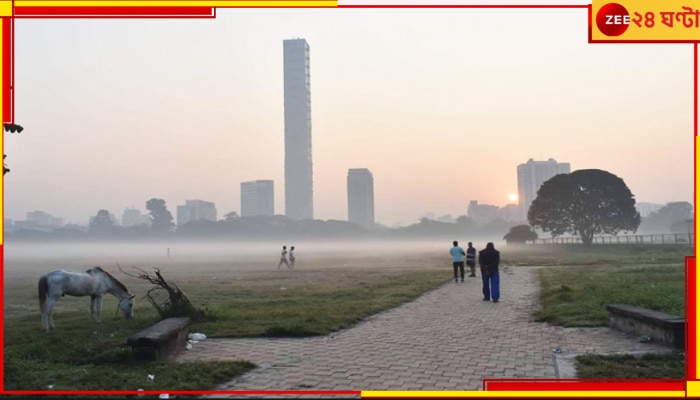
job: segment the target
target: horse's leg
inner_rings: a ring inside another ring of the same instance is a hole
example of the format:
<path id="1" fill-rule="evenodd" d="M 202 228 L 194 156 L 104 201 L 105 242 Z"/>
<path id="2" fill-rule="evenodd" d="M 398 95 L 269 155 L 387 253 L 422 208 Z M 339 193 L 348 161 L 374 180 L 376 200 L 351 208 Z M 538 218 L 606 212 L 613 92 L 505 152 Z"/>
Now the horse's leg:
<path id="1" fill-rule="evenodd" d="M 101 295 L 96 295 L 96 302 L 95 307 L 96 313 L 97 319 L 96 317 L 96 322 L 100 323 L 101 322 L 101 318 L 102 304 L 103 296 Z"/>
<path id="2" fill-rule="evenodd" d="M 45 302 L 41 315 L 41 317 L 42 329 L 47 331 L 49 330 L 48 321 L 48 316 L 47 309 L 48 311 L 48 306 Z"/>
<path id="3" fill-rule="evenodd" d="M 95 295 L 91 295 L 90 314 L 91 318 L 93 321 L 97 321 L 97 315 L 95 305 L 96 307 L 96 302 L 97 296 Z"/>
<path id="4" fill-rule="evenodd" d="M 57 300 L 57 298 L 52 297 L 54 296 L 49 296 L 46 303 L 45 307 L 45 312 L 44 316 L 47 324 L 46 329 L 48 331 L 49 331 L 51 327 L 55 329 L 55 327 L 53 319 L 53 308 Z"/>

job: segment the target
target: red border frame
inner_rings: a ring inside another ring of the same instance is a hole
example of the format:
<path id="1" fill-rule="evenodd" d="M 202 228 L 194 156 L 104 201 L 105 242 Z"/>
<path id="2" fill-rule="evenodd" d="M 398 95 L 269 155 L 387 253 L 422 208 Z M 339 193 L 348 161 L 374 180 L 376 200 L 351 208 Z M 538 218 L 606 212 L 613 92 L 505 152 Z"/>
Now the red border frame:
<path id="1" fill-rule="evenodd" d="M 13 7 L 14 16 L 2 18 L 3 40 L 3 106 L 1 110 L 4 122 L 14 123 L 14 18 L 216 18 L 216 8 L 289 8 L 285 7 L 196 7 L 161 6 L 111 7 L 90 6 Z M 696 314 L 696 285 L 695 256 L 688 256 L 685 260 L 686 292 L 686 380 L 677 380 L 660 379 L 639 381 L 635 380 L 535 379 L 483 379 L 483 390 L 514 391 L 673 391 L 685 391 L 687 380 L 696 380 L 696 348 L 696 321 L 690 321 Z M 698 41 L 592 41 L 592 5 L 338 5 L 337 8 L 458 8 L 533 9 L 537 8 L 560 9 L 588 8 L 588 43 L 693 43 L 694 55 L 693 70 L 694 76 L 693 90 L 694 100 L 693 121 L 694 137 L 698 134 Z M 171 394 L 235 394 L 360 395 L 360 390 L 324 391 L 253 391 L 247 390 L 217 391 L 166 391 Z M 93 394 L 98 395 L 159 394 L 165 391 L 4 391 L 4 378 L 0 385 L 0 394 L 16 394 L 20 395 L 39 394 Z M 4 375 L 4 345 L 0 351 L 0 375 Z M 0 324 L 0 336 L 4 337 L 4 319 Z M 335 8 L 319 6 L 296 7 L 297 8 Z M 0 308 L 4 308 L 4 298 L 0 295 Z M 3 274 L 0 274 L 0 285 L 4 286 Z M 3 245 L 0 245 L 0 258 L 3 253 Z"/>
<path id="2" fill-rule="evenodd" d="M 188 17 L 199 18 L 207 17 L 212 18 L 215 16 L 213 7 L 187 6 L 137 6 L 133 7 L 115 6 L 78 6 L 74 7 L 60 6 L 41 6 L 37 7 L 25 6 L 14 7 L 14 17 L 31 17 L 62 18 L 79 16 L 84 17 L 94 18 L 94 16 L 103 16 L 116 17 L 120 16 L 131 17 L 143 16 L 184 18 Z"/>

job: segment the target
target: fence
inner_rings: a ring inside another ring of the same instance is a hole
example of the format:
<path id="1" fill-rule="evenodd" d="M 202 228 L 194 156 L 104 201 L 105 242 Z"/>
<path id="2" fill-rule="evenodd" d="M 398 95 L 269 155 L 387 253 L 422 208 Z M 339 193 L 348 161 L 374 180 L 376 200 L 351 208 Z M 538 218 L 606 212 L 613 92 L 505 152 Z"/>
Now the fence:
<path id="1" fill-rule="evenodd" d="M 620 235 L 594 236 L 592 244 L 651 244 L 674 245 L 694 245 L 694 234 L 690 233 L 684 233 L 682 234 L 658 234 L 636 235 Z M 538 239 L 533 242 L 535 244 L 582 244 L 580 237 L 557 237 L 553 238 Z"/>

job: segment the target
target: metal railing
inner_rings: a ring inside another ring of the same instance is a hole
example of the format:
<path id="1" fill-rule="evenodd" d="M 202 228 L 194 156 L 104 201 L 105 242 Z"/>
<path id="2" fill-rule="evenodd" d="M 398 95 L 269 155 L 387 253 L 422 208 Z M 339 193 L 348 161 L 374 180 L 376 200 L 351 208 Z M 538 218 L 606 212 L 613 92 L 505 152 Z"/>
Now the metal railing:
<path id="1" fill-rule="evenodd" d="M 651 244 L 674 245 L 694 245 L 694 234 L 690 233 L 683 233 L 681 234 L 657 234 L 635 235 L 604 235 L 594 236 L 592 244 Z M 581 237 L 562 237 L 537 239 L 532 243 L 537 244 L 582 244 Z"/>

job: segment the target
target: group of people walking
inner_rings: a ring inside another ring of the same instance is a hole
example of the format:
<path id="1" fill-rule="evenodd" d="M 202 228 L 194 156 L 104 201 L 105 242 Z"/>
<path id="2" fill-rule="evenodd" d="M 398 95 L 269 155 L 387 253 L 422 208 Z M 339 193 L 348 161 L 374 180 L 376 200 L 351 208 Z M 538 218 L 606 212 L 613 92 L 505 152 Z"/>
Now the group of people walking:
<path id="1" fill-rule="evenodd" d="M 468 242 L 468 246 L 466 250 L 459 245 L 458 241 L 453 241 L 453 246 L 450 250 L 453 262 L 453 271 L 455 283 L 459 282 L 461 276 L 461 282 L 464 282 L 465 274 L 465 264 L 464 259 L 466 256 L 466 264 L 470 267 L 471 273 L 468 277 L 476 277 L 475 271 L 477 261 L 479 265 L 482 278 L 484 301 L 488 301 L 499 302 L 500 296 L 500 278 L 499 274 L 500 252 L 496 250 L 492 242 L 488 242 L 485 249 L 478 251 L 478 260 L 476 259 L 477 251 L 473 246 L 472 242 Z"/>
<path id="2" fill-rule="evenodd" d="M 282 245 L 281 257 L 277 269 L 279 270 L 282 264 L 285 264 L 289 270 L 293 269 L 295 264 L 295 257 L 294 253 L 295 247 L 292 245 L 288 253 L 287 249 L 287 245 Z M 289 259 L 290 260 L 286 259 L 288 254 Z"/>

